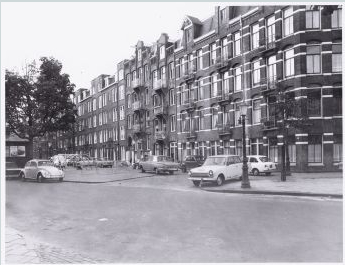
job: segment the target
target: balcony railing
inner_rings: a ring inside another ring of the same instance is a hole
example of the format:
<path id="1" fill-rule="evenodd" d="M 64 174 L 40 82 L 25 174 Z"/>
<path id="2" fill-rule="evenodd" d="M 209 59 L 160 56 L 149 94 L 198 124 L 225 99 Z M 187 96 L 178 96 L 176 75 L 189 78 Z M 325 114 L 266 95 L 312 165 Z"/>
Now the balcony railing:
<path id="1" fill-rule="evenodd" d="M 222 54 L 216 58 L 216 67 L 219 68 L 227 67 L 229 63 L 229 56 L 226 52 L 225 54 Z"/>
<path id="2" fill-rule="evenodd" d="M 219 123 L 221 124 L 217 124 L 217 126 L 218 132 L 220 136 L 227 135 L 231 135 L 232 133 L 231 129 L 230 124 L 226 123 L 227 124 Z"/>
<path id="3" fill-rule="evenodd" d="M 167 110 L 165 106 L 161 105 L 162 106 L 158 106 L 154 107 L 153 111 L 154 115 L 163 115 L 167 114 Z"/>
<path id="4" fill-rule="evenodd" d="M 144 108 L 144 106 L 143 102 L 139 101 L 135 101 L 134 103 L 133 101 L 132 107 L 134 111 L 136 111 Z"/>
<path id="5" fill-rule="evenodd" d="M 142 79 L 140 78 L 135 78 L 131 83 L 131 85 L 133 89 L 136 88 L 143 86 L 144 86 L 144 83 Z"/>
<path id="6" fill-rule="evenodd" d="M 189 139 L 193 139 L 197 138 L 197 133 L 195 129 L 191 129 L 188 133 L 186 138 L 189 140 Z"/>
<path id="7" fill-rule="evenodd" d="M 184 69 L 183 75 L 183 79 L 187 81 L 192 80 L 195 78 L 196 74 L 196 68 L 193 64 L 193 66 L 190 70 L 189 68 L 185 70 Z"/>
<path id="8" fill-rule="evenodd" d="M 220 104 L 225 103 L 229 103 L 231 98 L 229 94 L 229 91 L 225 91 L 219 90 L 217 94 L 217 102 Z"/>
<path id="9" fill-rule="evenodd" d="M 267 50 L 275 49 L 277 47 L 276 42 L 276 37 L 275 35 L 271 35 L 267 38 L 264 38 L 260 40 L 260 46 L 263 47 L 264 47 L 264 51 L 269 51 Z"/>
<path id="10" fill-rule="evenodd" d="M 267 129 L 276 128 L 277 126 L 277 121 L 275 116 L 268 116 L 270 117 L 266 117 L 261 119 L 261 123 L 262 123 L 265 129 Z"/>
<path id="11" fill-rule="evenodd" d="M 153 83 L 153 89 L 156 90 L 162 89 L 168 86 L 167 85 L 166 79 L 160 79 L 158 80 L 154 80 Z"/>
<path id="12" fill-rule="evenodd" d="M 166 131 L 160 130 L 162 131 L 156 131 L 155 134 L 155 140 L 158 141 L 162 141 L 166 139 L 167 137 Z"/>
<path id="13" fill-rule="evenodd" d="M 266 91 L 268 90 L 272 90 L 276 89 L 277 83 L 276 75 L 271 77 L 261 79 L 261 83 L 260 81 L 262 88 L 262 90 Z"/>

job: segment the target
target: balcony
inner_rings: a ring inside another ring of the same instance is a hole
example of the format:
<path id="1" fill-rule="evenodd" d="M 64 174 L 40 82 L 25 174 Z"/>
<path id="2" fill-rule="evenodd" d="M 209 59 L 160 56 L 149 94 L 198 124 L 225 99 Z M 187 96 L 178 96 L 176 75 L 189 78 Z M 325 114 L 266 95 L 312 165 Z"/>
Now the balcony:
<path id="1" fill-rule="evenodd" d="M 217 124 L 217 127 L 218 133 L 220 137 L 227 136 L 231 136 L 232 134 L 232 133 L 231 129 L 230 124 L 226 123 L 228 124 L 219 123 L 221 124 Z"/>
<path id="2" fill-rule="evenodd" d="M 277 81 L 276 76 L 271 76 L 273 77 L 265 78 L 261 79 L 260 83 L 262 87 L 262 92 L 269 92 L 275 90 L 277 88 L 277 84 L 278 80 Z"/>
<path id="3" fill-rule="evenodd" d="M 229 104 L 231 100 L 231 96 L 230 96 L 229 92 L 218 91 L 217 100 L 218 104 L 221 106 Z"/>
<path id="4" fill-rule="evenodd" d="M 192 69 L 186 69 L 183 73 L 183 80 L 188 83 L 191 82 L 193 82 L 196 77 L 196 67 L 194 66 L 193 65 Z"/>
<path id="5" fill-rule="evenodd" d="M 187 111 L 191 111 L 195 110 L 197 105 L 193 98 L 188 98 L 190 99 L 185 99 L 183 102 L 183 106 L 181 107 Z"/>
<path id="6" fill-rule="evenodd" d="M 277 47 L 278 46 L 276 40 L 276 36 L 274 35 L 272 35 L 267 38 L 264 38 L 260 40 L 260 44 L 261 54 L 263 55 L 271 51 L 275 51 Z"/>
<path id="7" fill-rule="evenodd" d="M 133 133 L 136 134 L 144 133 L 145 132 L 144 127 L 143 125 L 139 123 L 140 124 L 134 124 L 133 127 Z"/>
<path id="8" fill-rule="evenodd" d="M 139 88 L 145 85 L 144 84 L 144 83 L 142 79 L 140 78 L 135 78 L 131 83 L 131 87 L 134 89 Z"/>
<path id="9" fill-rule="evenodd" d="M 166 140 L 167 136 L 167 133 L 166 132 L 162 130 L 163 131 L 156 131 L 155 134 L 155 140 L 158 141 L 162 141 Z"/>
<path id="10" fill-rule="evenodd" d="M 197 137 L 197 133 L 195 129 L 193 129 L 189 132 L 188 133 L 186 137 L 187 140 L 195 140 Z"/>
<path id="11" fill-rule="evenodd" d="M 162 116 L 167 114 L 167 108 L 165 106 L 161 105 L 162 106 L 158 106 L 154 107 L 153 112 L 154 115 L 157 116 Z"/>
<path id="12" fill-rule="evenodd" d="M 143 102 L 139 101 L 134 101 L 132 105 L 133 111 L 139 111 L 143 109 L 145 109 Z"/>
<path id="13" fill-rule="evenodd" d="M 275 116 L 268 116 L 270 117 L 266 117 L 261 119 L 261 123 L 263 124 L 264 128 L 264 130 L 269 130 L 278 128 L 277 127 L 277 121 Z"/>
<path id="14" fill-rule="evenodd" d="M 228 54 L 222 54 L 222 55 L 217 57 L 216 60 L 216 68 L 219 72 L 223 72 L 227 70 L 229 66 L 229 62 L 230 62 Z"/>
<path id="15" fill-rule="evenodd" d="M 153 89 L 156 91 L 161 90 L 167 87 L 167 84 L 166 79 L 160 79 L 158 80 L 154 80 L 153 83 Z"/>

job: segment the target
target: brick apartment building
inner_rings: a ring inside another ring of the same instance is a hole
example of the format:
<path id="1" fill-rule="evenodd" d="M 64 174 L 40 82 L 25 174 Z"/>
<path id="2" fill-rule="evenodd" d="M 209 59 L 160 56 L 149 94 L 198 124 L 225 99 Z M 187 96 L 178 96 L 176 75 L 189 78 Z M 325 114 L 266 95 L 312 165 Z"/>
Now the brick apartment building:
<path id="1" fill-rule="evenodd" d="M 118 62 L 116 76 L 101 75 L 91 82 L 91 89 L 78 89 L 75 97 L 79 115 L 74 137 L 75 151 L 118 160 L 134 161 L 145 153 L 169 155 L 179 162 L 188 154 L 201 154 L 205 156 L 220 154 L 242 154 L 242 129 L 239 123 L 239 104 L 244 102 L 248 104 L 246 135 L 247 154 L 263 154 L 280 163 L 282 154 L 282 143 L 287 142 L 292 170 L 301 171 L 336 170 L 342 158 L 342 50 L 341 6 L 239 6 L 220 8 L 216 7 L 212 16 L 203 21 L 187 15 L 181 26 L 182 38 L 176 41 L 171 40 L 164 32 L 153 45 L 147 46 L 139 40 L 132 58 Z M 308 124 L 303 128 L 282 130 L 282 120 L 273 113 L 278 99 L 277 89 L 302 103 L 308 116 Z M 67 138 L 61 142 L 71 142 Z"/>

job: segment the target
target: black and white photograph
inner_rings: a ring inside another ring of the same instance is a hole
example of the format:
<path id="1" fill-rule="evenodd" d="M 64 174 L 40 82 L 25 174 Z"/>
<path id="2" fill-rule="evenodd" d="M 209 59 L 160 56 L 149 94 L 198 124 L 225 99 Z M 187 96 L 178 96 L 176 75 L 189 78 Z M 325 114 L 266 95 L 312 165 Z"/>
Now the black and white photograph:
<path id="1" fill-rule="evenodd" d="M 281 2 L 201 2 L 1 2 L 1 9 L 1 221 L 1 264 L 225 263 L 343 263 L 343 156 L 342 39 L 343 23 L 341 2 Z"/>

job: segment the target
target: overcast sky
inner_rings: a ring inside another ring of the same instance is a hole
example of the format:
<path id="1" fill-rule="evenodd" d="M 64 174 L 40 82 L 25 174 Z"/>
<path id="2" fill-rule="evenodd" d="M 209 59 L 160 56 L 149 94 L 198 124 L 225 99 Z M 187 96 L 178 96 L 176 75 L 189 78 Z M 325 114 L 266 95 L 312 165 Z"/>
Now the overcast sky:
<path id="1" fill-rule="evenodd" d="M 89 88 L 91 80 L 101 74 L 114 74 L 118 62 L 131 56 L 134 51 L 133 47 L 139 40 L 143 40 L 145 44 L 150 44 L 158 39 L 162 32 L 167 33 L 171 39 L 175 40 L 179 38 L 181 33 L 180 29 L 185 15 L 191 15 L 203 20 L 213 15 L 215 6 L 225 4 L 213 3 L 121 3 L 1 3 L 1 52 L 2 68 L 21 71 L 23 65 L 43 56 L 52 56 L 63 63 L 63 72 L 68 73 L 72 82 L 76 84 L 77 88 L 82 87 Z"/>

